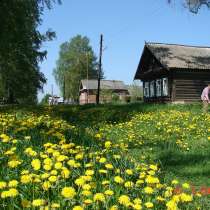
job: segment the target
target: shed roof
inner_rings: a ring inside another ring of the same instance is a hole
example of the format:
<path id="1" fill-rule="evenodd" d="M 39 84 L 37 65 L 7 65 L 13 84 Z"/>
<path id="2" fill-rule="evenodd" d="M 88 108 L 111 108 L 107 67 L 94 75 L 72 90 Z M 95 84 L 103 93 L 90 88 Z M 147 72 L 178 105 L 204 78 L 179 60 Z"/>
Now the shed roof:
<path id="1" fill-rule="evenodd" d="M 193 46 L 183 45 L 173 44 L 153 43 L 146 43 L 145 45 L 162 65 L 168 68 L 178 68 L 199 69 L 210 69 L 210 47 Z"/>
<path id="2" fill-rule="evenodd" d="M 115 90 L 127 90 L 127 88 L 125 84 L 124 85 L 123 81 L 113 80 L 101 80 L 100 83 L 100 89 Z M 98 87 L 98 80 L 81 80 L 82 89 L 96 90 Z"/>

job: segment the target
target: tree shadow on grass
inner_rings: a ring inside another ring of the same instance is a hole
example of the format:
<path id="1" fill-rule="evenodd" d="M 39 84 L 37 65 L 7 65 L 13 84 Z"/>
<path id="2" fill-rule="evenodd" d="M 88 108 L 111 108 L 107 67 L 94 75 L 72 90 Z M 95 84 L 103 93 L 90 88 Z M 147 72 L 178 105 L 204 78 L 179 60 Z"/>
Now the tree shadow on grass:
<path id="1" fill-rule="evenodd" d="M 210 154 L 210 150 L 206 150 L 205 152 L 190 153 L 186 152 L 172 151 L 166 151 L 162 152 L 158 158 L 163 166 L 165 167 L 170 166 L 168 167 L 178 166 L 183 165 L 181 166 L 186 166 L 200 163 L 204 163 L 208 161 L 210 161 L 209 154 Z"/>
<path id="2" fill-rule="evenodd" d="M 96 106 L 98 105 L 68 106 L 53 107 L 52 112 L 52 116 L 60 117 L 70 123 L 76 126 L 81 127 L 91 127 L 103 124 L 104 123 L 119 123 L 128 121 L 137 113 L 143 113 L 154 112 L 160 110 L 167 110 L 190 111 L 201 111 L 200 105 L 197 104 L 193 105 L 176 105 L 156 104 L 134 103 L 132 104 L 125 104 L 117 105 L 107 104 Z"/>
<path id="3" fill-rule="evenodd" d="M 190 111 L 197 111 L 201 110 L 201 106 L 197 104 L 191 105 L 175 105 L 159 104 L 137 103 L 132 103 L 128 104 L 119 104 L 117 105 L 109 104 L 93 105 L 95 104 L 81 105 L 68 105 L 46 106 L 25 106 L 21 105 L 13 106 L 4 106 L 0 107 L 0 112 L 21 112 L 25 113 L 28 112 L 32 112 L 39 115 L 42 114 L 47 114 L 53 117 L 61 118 L 69 123 L 74 125 L 78 127 L 91 127 L 103 124 L 104 123 L 117 123 L 129 121 L 135 113 L 141 113 L 154 112 L 160 110 L 167 110 Z"/>
<path id="4" fill-rule="evenodd" d="M 210 176 L 210 157 L 209 159 L 210 149 L 208 148 L 207 147 L 205 151 L 201 151 L 201 150 L 189 152 L 171 151 L 164 151 L 159 155 L 158 159 L 160 162 L 163 174 L 163 177 L 171 177 L 196 183 L 201 184 L 206 184 L 206 183 L 210 184 L 209 180 Z"/>

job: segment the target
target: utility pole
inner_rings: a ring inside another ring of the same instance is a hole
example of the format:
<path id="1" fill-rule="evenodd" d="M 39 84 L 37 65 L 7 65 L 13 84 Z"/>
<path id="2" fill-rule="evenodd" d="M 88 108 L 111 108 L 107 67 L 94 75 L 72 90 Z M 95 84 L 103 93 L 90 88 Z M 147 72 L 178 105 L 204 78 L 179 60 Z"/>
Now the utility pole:
<path id="1" fill-rule="evenodd" d="M 54 96 L 53 93 L 54 95 L 53 90 L 53 83 L 51 86 L 51 105 L 55 104 L 54 103 Z"/>
<path id="2" fill-rule="evenodd" d="M 64 71 L 63 84 L 63 103 L 65 103 L 65 73 Z"/>
<path id="3" fill-rule="evenodd" d="M 89 102 L 89 86 L 88 88 L 89 84 L 89 80 L 88 82 L 89 76 L 88 78 L 89 70 L 89 53 L 88 51 L 86 55 L 87 57 L 87 105 Z"/>
<path id="4" fill-rule="evenodd" d="M 101 75 L 102 61 L 102 56 L 103 42 L 103 36 L 101 33 L 100 40 L 100 47 L 99 62 L 98 77 L 98 85 L 96 99 L 96 104 L 99 104 L 100 96 L 100 83 Z"/>

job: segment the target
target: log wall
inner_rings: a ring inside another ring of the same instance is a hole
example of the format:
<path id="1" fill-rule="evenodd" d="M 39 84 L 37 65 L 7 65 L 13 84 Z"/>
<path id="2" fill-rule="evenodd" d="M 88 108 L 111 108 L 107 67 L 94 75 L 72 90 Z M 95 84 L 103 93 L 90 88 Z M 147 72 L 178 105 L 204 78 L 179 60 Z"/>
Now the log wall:
<path id="1" fill-rule="evenodd" d="M 201 97 L 202 90 L 209 84 L 210 84 L 210 71 L 204 70 L 198 70 L 200 71 L 192 70 L 187 70 L 189 71 L 181 70 L 174 70 L 173 73 L 173 90 L 172 90 L 174 97 L 172 101 L 176 101 L 191 102 L 201 101 L 200 97 Z"/>

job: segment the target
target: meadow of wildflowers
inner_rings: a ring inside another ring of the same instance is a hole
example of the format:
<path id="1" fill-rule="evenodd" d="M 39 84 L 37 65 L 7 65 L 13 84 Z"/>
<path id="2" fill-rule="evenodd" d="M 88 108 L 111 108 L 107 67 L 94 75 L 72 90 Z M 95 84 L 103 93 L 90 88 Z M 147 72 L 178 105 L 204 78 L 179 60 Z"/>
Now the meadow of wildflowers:
<path id="1" fill-rule="evenodd" d="M 187 209 L 208 209 L 208 203 L 200 192 L 193 193 L 189 183 L 177 180 L 176 176 L 166 181 L 162 172 L 161 164 L 152 157 L 153 151 L 159 144 L 162 149 L 173 148 L 187 155 L 192 150 L 199 147 L 207 147 L 209 143 L 208 136 L 208 128 L 210 124 L 210 114 L 194 114 L 188 111 L 165 110 L 136 113 L 132 115 L 130 119 L 124 122 L 101 122 L 92 127 L 85 127 L 86 122 L 81 121 L 81 125 L 66 120 L 52 114 L 52 110 L 47 109 L 43 112 L 16 111 L 0 113 L 0 200 L 0 209 L 68 209 L 79 210 L 83 209 L 98 210 L 108 209 L 112 210 L 123 209 L 155 209 L 159 210 L 166 209 L 170 210 Z M 139 148 L 138 155 L 132 154 L 135 148 Z M 65 113 L 65 119 L 67 119 L 69 113 Z M 63 113 L 61 108 L 58 113 Z M 90 116 L 94 114 L 86 112 Z M 100 115 L 94 117 L 100 118 Z"/>

